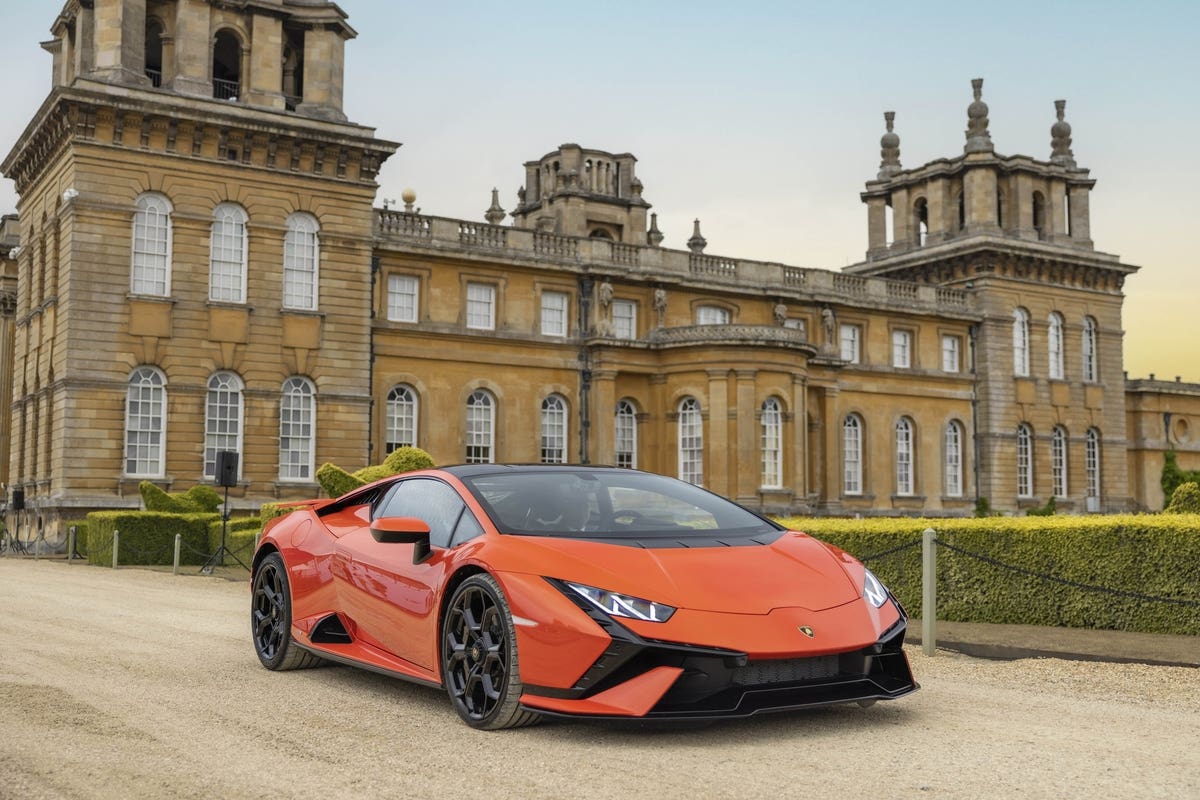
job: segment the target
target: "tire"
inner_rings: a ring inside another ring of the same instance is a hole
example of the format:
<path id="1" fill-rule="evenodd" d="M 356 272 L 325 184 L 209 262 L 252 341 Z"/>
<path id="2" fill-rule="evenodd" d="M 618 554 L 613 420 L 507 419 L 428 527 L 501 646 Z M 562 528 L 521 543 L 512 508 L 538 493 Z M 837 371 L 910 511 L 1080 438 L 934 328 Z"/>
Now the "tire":
<path id="1" fill-rule="evenodd" d="M 509 607 L 499 583 L 490 575 L 482 573 L 470 577 L 457 587 L 448 604 L 441 631 L 441 661 L 443 681 L 452 705 L 462 720 L 471 727 L 482 730 L 497 730 L 530 725 L 540 720 L 540 715 L 522 708 L 518 702 L 523 690 L 519 675 L 515 628 Z"/>
<path id="2" fill-rule="evenodd" d="M 274 671 L 280 671 L 313 667 L 322 663 L 322 659 L 302 649 L 296 645 L 291 636 L 291 605 L 290 588 L 284 563 L 279 553 L 271 553 L 261 563 L 255 573 L 252 589 L 251 632 L 256 653 L 263 666 Z"/>

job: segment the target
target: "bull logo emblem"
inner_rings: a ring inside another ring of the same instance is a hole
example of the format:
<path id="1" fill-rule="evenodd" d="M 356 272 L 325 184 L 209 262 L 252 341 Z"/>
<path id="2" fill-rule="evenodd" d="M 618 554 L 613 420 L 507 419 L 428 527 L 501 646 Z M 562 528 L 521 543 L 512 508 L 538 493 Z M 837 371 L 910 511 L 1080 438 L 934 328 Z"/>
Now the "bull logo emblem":
<path id="1" fill-rule="evenodd" d="M 805 625 L 803 626 L 799 626 L 798 630 L 807 637 L 811 639 L 814 638 L 814 630 L 809 626 Z"/>

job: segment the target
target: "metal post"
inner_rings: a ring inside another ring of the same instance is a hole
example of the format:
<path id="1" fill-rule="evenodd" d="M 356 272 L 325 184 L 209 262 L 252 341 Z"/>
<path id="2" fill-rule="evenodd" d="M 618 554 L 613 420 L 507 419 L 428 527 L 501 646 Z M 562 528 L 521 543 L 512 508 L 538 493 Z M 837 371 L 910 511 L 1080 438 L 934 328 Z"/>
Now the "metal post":
<path id="1" fill-rule="evenodd" d="M 76 526 L 69 526 L 68 533 L 68 556 L 67 561 L 69 565 L 72 560 L 76 549 L 76 541 L 77 533 Z"/>
<path id="2" fill-rule="evenodd" d="M 174 540 L 173 574 L 178 575 L 180 563 L 181 545 L 181 533 L 176 533 Z"/>
<path id="3" fill-rule="evenodd" d="M 112 563 L 112 569 L 118 569 L 119 536 L 119 531 L 114 529 L 113 540 Z"/>
<path id="4" fill-rule="evenodd" d="M 924 655 L 933 656 L 936 651 L 936 534 L 932 528 L 928 528 L 923 532 L 922 549 L 922 581 L 923 595 L 922 618 L 922 648 Z"/>

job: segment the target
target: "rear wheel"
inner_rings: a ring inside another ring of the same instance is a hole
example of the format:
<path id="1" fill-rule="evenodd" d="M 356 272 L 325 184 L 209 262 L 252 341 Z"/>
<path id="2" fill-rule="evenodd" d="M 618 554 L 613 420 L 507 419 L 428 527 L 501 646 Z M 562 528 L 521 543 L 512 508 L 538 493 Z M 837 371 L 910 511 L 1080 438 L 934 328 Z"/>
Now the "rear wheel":
<path id="1" fill-rule="evenodd" d="M 456 589 L 448 605 L 442 628 L 442 675 L 451 703 L 464 722 L 477 729 L 494 730 L 528 725 L 540 720 L 540 715 L 521 708 L 519 702 L 522 691 L 519 675 L 515 628 L 507 602 L 497 581 L 491 575 L 479 574 L 470 577 Z"/>
<path id="2" fill-rule="evenodd" d="M 279 553 L 270 553 L 260 564 L 255 574 L 252 590 L 252 608 L 251 619 L 252 637 L 256 652 L 262 664 L 269 669 L 278 671 L 312 667 L 321 663 L 322 659 L 303 650 L 294 643 L 291 636 L 291 607 L 290 588 L 284 563 Z"/>

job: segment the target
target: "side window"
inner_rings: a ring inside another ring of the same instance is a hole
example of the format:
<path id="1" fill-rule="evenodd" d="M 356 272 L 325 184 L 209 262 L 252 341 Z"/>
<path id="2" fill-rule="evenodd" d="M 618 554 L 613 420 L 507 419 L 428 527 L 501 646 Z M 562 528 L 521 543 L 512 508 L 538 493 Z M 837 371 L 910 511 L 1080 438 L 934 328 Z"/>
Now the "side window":
<path id="1" fill-rule="evenodd" d="M 381 504 L 375 517 L 415 517 L 429 524 L 431 545 L 443 548 L 449 547 L 452 540 L 466 541 L 462 538 L 453 536 L 460 525 L 460 517 L 466 508 L 459 495 L 447 485 L 437 480 L 418 478 L 400 481 Z"/>

